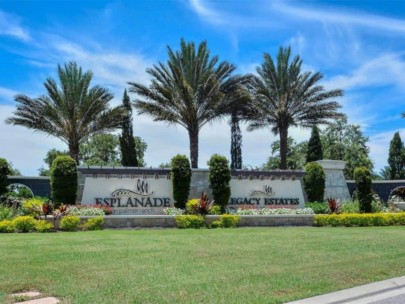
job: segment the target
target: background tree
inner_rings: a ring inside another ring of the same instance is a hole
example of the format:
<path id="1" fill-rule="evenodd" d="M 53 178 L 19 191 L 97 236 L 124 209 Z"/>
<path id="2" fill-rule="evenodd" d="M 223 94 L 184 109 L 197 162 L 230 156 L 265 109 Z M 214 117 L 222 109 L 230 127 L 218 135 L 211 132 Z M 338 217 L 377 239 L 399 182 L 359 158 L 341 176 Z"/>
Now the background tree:
<path id="1" fill-rule="evenodd" d="M 319 131 L 317 127 L 318 126 L 313 126 L 310 139 L 309 138 L 308 147 L 306 158 L 307 163 L 316 161 L 321 160 L 323 159 L 323 155 L 322 144 L 320 138 Z"/>
<path id="2" fill-rule="evenodd" d="M 373 164 L 369 157 L 369 149 L 367 145 L 368 137 L 364 136 L 359 125 L 348 124 L 346 117 L 343 117 L 328 126 L 325 130 L 321 132 L 321 137 L 324 159 L 344 160 L 346 162 L 345 166 L 344 173 L 346 179 L 354 179 L 354 168 L 365 166 L 372 172 Z"/>
<path id="3" fill-rule="evenodd" d="M 119 138 L 121 153 L 121 162 L 122 166 L 129 166 L 136 167 L 139 165 L 138 163 L 136 151 L 136 145 L 133 134 L 132 117 L 132 109 L 128 95 L 125 89 L 123 99 L 123 107 L 126 109 L 127 113 L 123 122 L 122 127 L 122 134 Z"/>
<path id="4" fill-rule="evenodd" d="M 145 114 L 153 117 L 155 121 L 164 121 L 170 124 L 178 124 L 182 126 L 188 131 L 190 143 L 190 156 L 192 168 L 198 168 L 198 158 L 199 132 L 204 125 L 218 118 L 218 106 L 221 102 L 224 94 L 221 90 L 221 84 L 227 80 L 236 67 L 226 61 L 220 62 L 217 56 L 210 57 L 210 53 L 205 42 L 200 43 L 197 50 L 193 42 L 187 43 L 182 39 L 180 43 L 180 50 L 175 52 L 168 46 L 168 60 L 166 64 L 160 63 L 147 70 L 152 79 L 149 87 L 138 83 L 130 82 L 129 93 L 136 93 L 141 99 L 135 100 L 134 105 L 139 114 Z"/>
<path id="5" fill-rule="evenodd" d="M 49 168 L 45 168 L 42 166 L 39 170 L 39 175 L 42 176 L 49 176 L 50 174 L 50 170 L 53 162 L 56 158 L 58 156 L 66 156 L 68 155 L 68 151 L 63 151 L 57 150 L 54 148 L 48 151 L 46 156 L 43 160 L 48 167 Z"/>
<path id="6" fill-rule="evenodd" d="M 77 186 L 78 179 L 76 163 L 74 159 L 68 156 L 58 156 L 54 161 L 51 168 L 51 192 L 52 198 L 56 206 L 60 204 L 75 204 L 76 200 Z"/>
<path id="7" fill-rule="evenodd" d="M 28 128 L 43 132 L 56 137 L 65 142 L 68 146 L 70 156 L 79 164 L 79 160 L 80 144 L 91 135 L 99 132 L 112 130 L 120 127 L 126 110 L 121 107 L 109 108 L 109 101 L 114 97 L 108 90 L 99 86 L 90 87 L 90 83 L 94 74 L 90 70 L 83 73 L 81 68 L 74 62 L 70 62 L 63 67 L 58 64 L 58 69 L 59 87 L 54 79 L 48 78 L 44 84 L 47 94 L 36 98 L 32 98 L 25 95 L 18 95 L 14 98 L 17 103 L 17 107 L 13 117 L 9 117 L 6 121 L 9 124 L 24 126 Z"/>
<path id="8" fill-rule="evenodd" d="M 10 175 L 11 171 L 10 172 L 9 164 L 6 159 L 2 158 L 0 158 L 0 196 L 8 192 L 7 187 L 8 183 L 7 182 L 8 175 Z"/>
<path id="9" fill-rule="evenodd" d="M 292 170 L 303 169 L 306 163 L 306 158 L 308 146 L 308 141 L 304 141 L 298 144 L 294 141 L 292 137 L 288 137 L 287 154 L 287 168 Z M 280 141 L 276 139 L 271 145 L 272 155 L 268 159 L 266 163 L 262 165 L 262 169 L 267 170 L 272 170 L 280 168 L 281 159 L 280 154 Z"/>
<path id="10" fill-rule="evenodd" d="M 298 55 L 290 60 L 291 51 L 290 47 L 286 48 L 280 47 L 277 57 L 277 63 L 274 62 L 272 57 L 266 53 L 264 55 L 264 61 L 257 69 L 258 77 L 255 77 L 253 83 L 253 100 L 257 110 L 250 118 L 249 131 L 262 128 L 270 127 L 274 134 L 279 134 L 280 142 L 280 169 L 287 169 L 288 131 L 290 127 L 299 126 L 305 128 L 311 127 L 316 124 L 328 124 L 331 119 L 335 119 L 343 115 L 336 111 L 340 108 L 340 104 L 330 99 L 344 95 L 340 89 L 327 91 L 318 83 L 324 76 L 319 72 L 314 73 L 301 71 L 302 61 Z"/>
<path id="11" fill-rule="evenodd" d="M 388 159 L 390 179 L 405 179 L 405 150 L 404 145 L 401 139 L 399 132 L 396 132 L 393 137 L 390 143 L 389 154 Z"/>

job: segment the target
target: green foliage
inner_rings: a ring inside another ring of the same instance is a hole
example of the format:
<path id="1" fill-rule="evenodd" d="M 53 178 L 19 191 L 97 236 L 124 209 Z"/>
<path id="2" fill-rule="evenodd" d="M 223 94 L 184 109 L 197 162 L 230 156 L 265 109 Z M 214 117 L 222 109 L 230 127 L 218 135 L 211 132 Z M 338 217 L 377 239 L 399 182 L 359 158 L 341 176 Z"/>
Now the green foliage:
<path id="1" fill-rule="evenodd" d="M 405 150 L 404 145 L 401 139 L 399 132 L 396 132 L 393 138 L 390 143 L 389 154 L 388 158 L 389 170 L 390 179 L 405 179 Z"/>
<path id="2" fill-rule="evenodd" d="M 359 167 L 354 170 L 354 176 L 356 184 L 357 199 L 359 200 L 360 206 L 360 212 L 366 213 L 370 213 L 372 210 L 372 200 L 373 200 L 371 188 L 372 179 L 371 178 L 371 173 L 369 169 L 365 167 Z"/>
<path id="3" fill-rule="evenodd" d="M 238 215 L 236 215 L 224 214 L 220 216 L 220 226 L 223 228 L 236 228 L 240 220 L 240 216 Z"/>
<path id="4" fill-rule="evenodd" d="M 81 144 L 81 149 L 79 158 L 82 164 L 87 166 L 120 166 L 121 162 L 119 156 L 119 139 L 117 135 L 106 133 L 92 135 Z"/>
<path id="5" fill-rule="evenodd" d="M 78 180 L 76 162 L 71 157 L 67 156 L 58 156 L 54 161 L 52 165 L 51 172 L 51 187 L 52 199 L 57 207 L 60 203 L 69 204 L 75 204 L 76 199 L 77 185 Z"/>
<path id="6" fill-rule="evenodd" d="M 24 233 L 32 231 L 35 227 L 36 222 L 34 218 L 31 216 L 18 216 L 12 220 L 15 228 L 18 232 L 22 232 Z"/>
<path id="7" fill-rule="evenodd" d="M 62 218 L 60 221 L 60 229 L 64 231 L 66 231 L 73 232 L 78 230 L 80 223 L 80 218 L 77 216 L 73 216 L 69 215 L 69 216 L 62 217 Z"/>
<path id="8" fill-rule="evenodd" d="M 304 181 L 304 188 L 306 192 L 307 196 L 309 202 L 323 201 L 324 196 L 325 182 L 325 174 L 321 165 L 315 162 L 311 162 L 313 163 L 308 163 L 305 167 L 305 173 L 303 181 Z"/>
<path id="9" fill-rule="evenodd" d="M 126 89 L 123 96 L 123 107 L 126 109 L 127 113 L 123 121 L 122 128 L 122 132 L 120 138 L 119 136 L 120 148 L 122 157 L 121 162 L 122 166 L 126 166 L 137 167 L 138 163 L 135 146 L 135 141 L 133 136 L 132 115 L 132 108 Z"/>
<path id="10" fill-rule="evenodd" d="M 217 205 L 214 204 L 211 208 L 209 214 L 214 215 L 218 215 L 222 214 L 221 210 L 221 206 Z"/>
<path id="11" fill-rule="evenodd" d="M 35 223 L 35 230 L 38 232 L 44 233 L 46 232 L 50 232 L 54 231 L 54 227 L 53 224 L 45 220 L 40 220 Z"/>
<path id="12" fill-rule="evenodd" d="M 187 228 L 193 228 L 197 229 L 201 228 L 205 226 L 205 222 L 203 217 L 198 215 L 177 215 L 175 219 L 177 227 L 182 229 Z"/>
<path id="13" fill-rule="evenodd" d="M 42 198 L 36 197 L 34 198 L 28 199 L 23 202 L 22 207 L 24 214 L 29 215 L 31 215 L 37 218 L 38 217 L 40 216 L 42 209 L 43 204 L 44 206 L 45 200 Z"/>
<path id="14" fill-rule="evenodd" d="M 11 172 L 9 166 L 9 165 L 6 159 L 2 158 L 0 158 L 0 196 L 4 194 L 8 191 L 7 186 L 8 185 L 7 180 L 8 174 L 9 176 Z"/>
<path id="15" fill-rule="evenodd" d="M 3 219 L 5 220 L 0 220 L 0 233 L 11 233 L 15 231 L 14 221 L 7 219 Z"/>
<path id="16" fill-rule="evenodd" d="M 180 208 L 184 208 L 187 201 L 190 189 L 191 178 L 191 174 L 190 163 L 188 159 L 185 155 L 177 155 L 171 159 L 171 176 L 173 192 L 173 196 L 175 203 L 175 207 Z"/>
<path id="17" fill-rule="evenodd" d="M 305 204 L 306 209 L 307 208 L 311 208 L 314 212 L 316 214 L 327 214 L 329 213 L 329 209 L 328 205 L 324 202 L 309 202 Z"/>
<path id="18" fill-rule="evenodd" d="M 15 216 L 17 212 L 16 213 L 16 208 L 10 207 L 0 204 L 0 221 L 5 220 L 12 220 Z"/>
<path id="19" fill-rule="evenodd" d="M 341 226 L 377 226 L 400 225 L 405 225 L 405 213 L 378 213 L 374 214 L 343 214 L 335 215 L 337 214 L 327 215 L 314 215 L 314 225 L 319 227 L 324 226 L 334 226 L 332 227 Z"/>
<path id="20" fill-rule="evenodd" d="M 340 210 L 341 213 L 344 214 L 353 214 L 360 213 L 360 207 L 358 199 L 353 201 L 345 202 L 341 205 Z"/>
<path id="21" fill-rule="evenodd" d="M 197 204 L 193 205 L 194 213 L 195 214 L 200 215 L 204 217 L 210 213 L 211 209 L 214 204 L 214 202 L 209 200 L 206 194 L 204 193 L 203 192 L 200 199 L 199 199 Z"/>
<path id="22" fill-rule="evenodd" d="M 228 161 L 226 157 L 216 154 L 214 154 L 208 162 L 209 170 L 208 180 L 213 196 L 214 200 L 217 205 L 221 206 L 223 212 L 225 207 L 228 203 L 231 193 L 230 192 L 230 186 L 231 174 Z"/>
<path id="23" fill-rule="evenodd" d="M 103 224 L 104 226 L 104 217 L 95 217 L 87 220 L 82 226 L 83 229 L 92 231 L 95 230 L 102 230 L 104 229 Z"/>
<path id="24" fill-rule="evenodd" d="M 306 161 L 307 163 L 316 161 L 321 160 L 323 159 L 323 155 L 322 144 L 320 139 L 319 130 L 317 126 L 313 126 L 310 139 L 308 143 L 308 148 L 306 157 Z"/>
<path id="25" fill-rule="evenodd" d="M 210 228 L 216 229 L 214 228 L 220 228 L 221 226 L 221 222 L 220 220 L 216 220 L 212 222 L 210 226 Z"/>
<path id="26" fill-rule="evenodd" d="M 351 124 L 348 124 L 347 118 L 345 117 L 335 121 L 331 124 L 321 133 L 321 137 L 324 159 L 343 160 L 345 161 L 345 165 L 344 174 L 346 179 L 354 179 L 354 169 L 362 166 L 366 167 L 372 172 L 373 164 L 369 157 L 369 149 L 367 145 L 369 138 L 364 136 L 361 131 L 360 126 Z"/>
<path id="27" fill-rule="evenodd" d="M 297 144 L 292 137 L 288 137 L 287 150 L 287 168 L 292 170 L 301 169 L 305 167 L 306 161 L 306 157 L 308 146 L 307 141 L 302 142 Z M 281 161 L 280 152 L 280 140 L 276 140 L 271 144 L 272 154 L 268 159 L 266 163 L 262 165 L 262 169 L 267 170 L 272 170 L 280 168 Z"/>

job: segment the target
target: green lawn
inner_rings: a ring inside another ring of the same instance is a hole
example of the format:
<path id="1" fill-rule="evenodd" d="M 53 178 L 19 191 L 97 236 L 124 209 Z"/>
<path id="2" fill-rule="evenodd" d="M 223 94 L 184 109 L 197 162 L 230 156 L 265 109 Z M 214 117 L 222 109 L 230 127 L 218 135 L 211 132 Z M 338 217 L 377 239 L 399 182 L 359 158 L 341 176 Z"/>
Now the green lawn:
<path id="1" fill-rule="evenodd" d="M 281 228 L 248 228 L 213 230 L 138 230 L 40 234 L 0 234 L 0 303 L 9 301 L 5 294 L 18 290 L 37 289 L 47 295 L 59 297 L 66 303 L 281 303 L 405 274 L 405 227 L 331 228 Z"/>

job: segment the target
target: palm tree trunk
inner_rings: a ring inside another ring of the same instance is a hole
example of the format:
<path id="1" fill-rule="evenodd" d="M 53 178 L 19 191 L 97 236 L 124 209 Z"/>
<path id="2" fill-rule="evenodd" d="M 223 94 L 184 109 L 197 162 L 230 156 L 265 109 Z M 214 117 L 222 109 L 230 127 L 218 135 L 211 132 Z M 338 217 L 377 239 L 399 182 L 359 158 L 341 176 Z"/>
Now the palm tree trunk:
<path id="1" fill-rule="evenodd" d="M 194 168 L 198 168 L 198 152 L 199 137 L 199 133 L 198 128 L 194 128 L 194 129 L 189 130 L 190 149 L 190 153 L 191 167 Z"/>
<path id="2" fill-rule="evenodd" d="M 287 169 L 287 162 L 288 142 L 288 128 L 286 127 L 284 127 L 279 129 L 280 143 L 280 169 Z"/>
<path id="3" fill-rule="evenodd" d="M 231 169 L 241 169 L 242 167 L 242 152 L 241 148 L 242 142 L 242 136 L 239 124 L 239 120 L 237 116 L 237 115 L 232 114 L 234 115 L 231 115 Z"/>
<path id="4" fill-rule="evenodd" d="M 75 142 L 69 142 L 69 155 L 75 160 L 77 165 L 79 165 L 79 153 L 80 149 L 79 147 L 79 143 Z"/>

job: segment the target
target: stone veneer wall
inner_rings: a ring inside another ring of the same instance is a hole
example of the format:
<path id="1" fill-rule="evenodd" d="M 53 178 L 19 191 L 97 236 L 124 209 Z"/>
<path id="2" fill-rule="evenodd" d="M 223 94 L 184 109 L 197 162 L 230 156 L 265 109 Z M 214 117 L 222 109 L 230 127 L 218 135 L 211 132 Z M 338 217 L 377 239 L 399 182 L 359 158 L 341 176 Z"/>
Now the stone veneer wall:
<path id="1" fill-rule="evenodd" d="M 326 199 L 330 197 L 338 199 L 341 201 L 348 201 L 351 197 L 349 191 L 343 172 L 345 165 L 345 161 L 331 160 L 321 160 L 317 163 L 321 164 L 324 170 L 326 178 L 325 181 L 325 191 L 324 198 Z"/>

